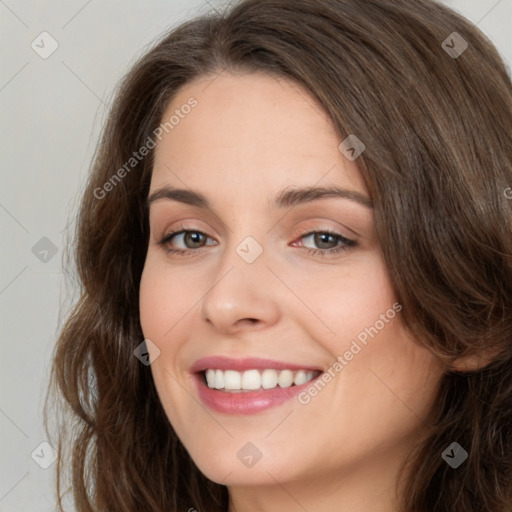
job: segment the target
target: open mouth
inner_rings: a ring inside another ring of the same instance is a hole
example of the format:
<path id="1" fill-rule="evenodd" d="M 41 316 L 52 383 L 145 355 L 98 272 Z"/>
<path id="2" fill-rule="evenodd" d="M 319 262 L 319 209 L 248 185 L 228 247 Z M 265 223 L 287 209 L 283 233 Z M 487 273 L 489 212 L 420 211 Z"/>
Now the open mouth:
<path id="1" fill-rule="evenodd" d="M 238 358 L 222 356 L 211 356 L 199 359 L 192 364 L 189 370 L 195 382 L 198 398 L 210 409 L 220 413 L 243 416 L 263 412 L 290 401 L 322 377 L 323 371 L 318 367 L 312 367 L 302 363 L 279 361 L 260 357 Z"/>
<path id="2" fill-rule="evenodd" d="M 251 369 L 243 371 L 215 369 L 211 368 L 200 372 L 204 383 L 208 388 L 218 390 L 229 392 L 241 392 L 270 390 L 278 388 L 284 389 L 305 384 L 313 380 L 321 374 L 321 371 L 304 369 L 300 370 L 282 369 Z"/>

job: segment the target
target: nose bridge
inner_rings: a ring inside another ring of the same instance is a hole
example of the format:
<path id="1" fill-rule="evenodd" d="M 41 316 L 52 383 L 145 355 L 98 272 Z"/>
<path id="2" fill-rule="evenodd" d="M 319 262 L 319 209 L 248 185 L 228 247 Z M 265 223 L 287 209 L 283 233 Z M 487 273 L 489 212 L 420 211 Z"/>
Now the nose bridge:
<path id="1" fill-rule="evenodd" d="M 222 275 L 231 268 L 236 269 L 237 273 L 241 279 L 244 273 L 249 280 L 259 273 L 261 279 L 264 279 L 263 275 L 269 272 L 265 265 L 270 265 L 268 246 L 268 228 L 262 223 L 260 223 L 256 220 L 259 214 L 254 208 L 250 210 L 246 208 L 242 210 L 238 204 L 240 214 L 229 231 L 226 235 L 225 248 L 220 257 L 218 274 Z"/>
<path id="2" fill-rule="evenodd" d="M 279 314 L 279 305 L 277 299 L 279 282 L 266 266 L 270 264 L 267 252 L 264 248 L 264 241 L 258 241 L 255 236 L 250 235 L 244 236 L 237 235 L 238 231 L 230 233 L 231 239 L 220 256 L 212 282 L 211 287 L 204 297 L 202 303 L 201 310 L 203 318 L 209 321 L 221 330 L 229 330 L 244 320 L 256 321 L 266 324 L 271 324 L 277 321 Z"/>

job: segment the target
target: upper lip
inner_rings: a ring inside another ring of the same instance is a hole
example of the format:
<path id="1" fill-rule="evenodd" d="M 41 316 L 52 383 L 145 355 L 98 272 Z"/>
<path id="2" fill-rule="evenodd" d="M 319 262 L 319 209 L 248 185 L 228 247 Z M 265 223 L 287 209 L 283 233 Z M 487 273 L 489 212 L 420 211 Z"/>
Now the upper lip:
<path id="1" fill-rule="evenodd" d="M 287 369 L 296 371 L 300 370 L 323 371 L 317 366 L 313 366 L 308 364 L 292 363 L 256 357 L 242 358 L 236 359 L 224 356 L 211 356 L 197 359 L 190 368 L 190 373 L 197 373 L 209 369 L 231 370 L 242 371 L 253 369 L 271 369 L 282 370 Z"/>

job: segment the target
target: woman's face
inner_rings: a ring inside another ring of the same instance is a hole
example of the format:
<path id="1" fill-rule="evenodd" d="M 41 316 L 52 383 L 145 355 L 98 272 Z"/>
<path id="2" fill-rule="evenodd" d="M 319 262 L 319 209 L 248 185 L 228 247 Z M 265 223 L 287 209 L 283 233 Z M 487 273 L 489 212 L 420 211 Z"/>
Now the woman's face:
<path id="1" fill-rule="evenodd" d="M 392 474 L 419 439 L 423 421 L 432 404 L 443 369 L 437 358 L 405 329 L 374 228 L 372 207 L 362 178 L 350 152 L 339 150 L 340 140 L 329 119 L 310 94 L 293 83 L 258 74 L 235 75 L 226 73 L 187 84 L 169 106 L 163 121 L 175 117 L 157 144 L 150 193 L 150 240 L 140 288 L 141 324 L 153 358 L 151 369 L 159 395 L 170 422 L 198 467 L 211 480 L 230 486 L 301 484 L 302 491 L 311 483 L 340 481 L 341 477 L 378 479 Z M 320 194 L 323 189 L 339 189 L 341 194 Z"/>

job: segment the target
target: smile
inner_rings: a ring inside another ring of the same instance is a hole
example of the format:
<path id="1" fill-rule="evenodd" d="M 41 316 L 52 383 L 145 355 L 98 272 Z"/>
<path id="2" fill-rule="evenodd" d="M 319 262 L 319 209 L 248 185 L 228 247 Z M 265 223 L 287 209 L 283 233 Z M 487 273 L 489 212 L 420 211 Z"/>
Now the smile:
<path id="1" fill-rule="evenodd" d="M 208 369 L 204 372 L 207 386 L 211 389 L 230 391 L 248 391 L 274 389 L 279 386 L 281 388 L 287 388 L 304 384 L 310 381 L 317 376 L 319 372 L 315 371 L 301 370 L 295 371 L 288 369 L 281 370 L 271 369 L 257 370 L 259 369 L 252 369 L 241 372 L 234 370 Z"/>
<path id="2" fill-rule="evenodd" d="M 210 409 L 216 412 L 233 415 L 246 415 L 258 413 L 278 406 L 292 399 L 323 374 L 321 369 L 294 364 L 257 358 L 243 359 L 236 359 L 217 356 L 204 358 L 194 363 L 190 369 L 195 383 L 199 399 Z"/>

